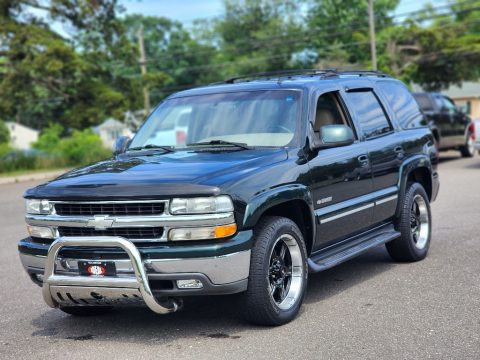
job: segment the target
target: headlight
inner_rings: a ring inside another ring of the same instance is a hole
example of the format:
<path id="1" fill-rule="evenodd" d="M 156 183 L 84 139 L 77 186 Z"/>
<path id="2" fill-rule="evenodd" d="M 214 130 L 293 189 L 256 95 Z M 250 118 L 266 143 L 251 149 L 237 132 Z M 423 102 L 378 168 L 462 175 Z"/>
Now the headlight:
<path id="1" fill-rule="evenodd" d="M 26 212 L 30 214 L 50 214 L 52 211 L 53 205 L 48 202 L 50 201 L 46 200 L 32 199 L 26 199 Z"/>
<path id="2" fill-rule="evenodd" d="M 52 239 L 54 238 L 54 234 L 52 229 L 48 227 L 37 226 L 33 226 L 27 225 L 27 230 L 30 236 L 35 237 L 48 239 Z"/>
<path id="3" fill-rule="evenodd" d="M 229 212 L 233 211 L 233 204 L 231 198 L 228 196 L 218 196 L 216 197 L 208 197 L 186 198 L 175 198 L 171 200 L 170 207 L 170 214 L 195 214 L 216 213 Z"/>
<path id="4" fill-rule="evenodd" d="M 224 225 L 208 227 L 186 228 L 170 229 L 168 236 L 169 240 L 174 241 L 202 240 L 217 239 L 227 237 L 235 234 L 237 228 L 236 224 L 227 224 L 229 225 Z"/>

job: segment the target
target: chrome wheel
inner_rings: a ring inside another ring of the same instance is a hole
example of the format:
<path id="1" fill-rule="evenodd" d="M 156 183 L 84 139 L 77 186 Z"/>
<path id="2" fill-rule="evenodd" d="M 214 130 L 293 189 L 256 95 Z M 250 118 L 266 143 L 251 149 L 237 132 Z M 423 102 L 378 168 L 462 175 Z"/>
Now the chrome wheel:
<path id="1" fill-rule="evenodd" d="M 410 226 L 413 240 L 416 248 L 421 250 L 424 249 L 428 242 L 430 229 L 429 224 L 429 215 L 427 205 L 425 200 L 422 196 L 417 194 L 412 201 L 412 205 L 410 215 Z"/>
<path id="2" fill-rule="evenodd" d="M 267 279 L 269 286 L 269 292 L 271 297 L 278 307 L 283 310 L 288 310 L 295 304 L 301 295 L 304 279 L 302 254 L 299 246 L 296 240 L 293 236 L 286 234 L 282 234 L 275 242 L 270 255 L 269 268 Z"/>

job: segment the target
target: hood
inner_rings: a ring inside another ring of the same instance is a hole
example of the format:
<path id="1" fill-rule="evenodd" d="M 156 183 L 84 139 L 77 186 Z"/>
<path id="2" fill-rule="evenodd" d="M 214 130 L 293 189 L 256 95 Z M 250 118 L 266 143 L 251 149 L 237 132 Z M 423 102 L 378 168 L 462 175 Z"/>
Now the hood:
<path id="1" fill-rule="evenodd" d="M 123 155 L 116 158 L 71 171 L 54 180 L 27 191 L 24 196 L 28 197 L 70 200 L 84 200 L 90 198 L 97 200 L 103 200 L 114 199 L 119 200 L 132 198 L 139 199 L 148 199 L 184 195 L 215 195 L 219 193 L 222 184 L 236 179 L 258 169 L 287 159 L 287 149 L 255 149 L 239 151 L 180 151 L 164 154 L 153 152 L 139 156 Z"/>

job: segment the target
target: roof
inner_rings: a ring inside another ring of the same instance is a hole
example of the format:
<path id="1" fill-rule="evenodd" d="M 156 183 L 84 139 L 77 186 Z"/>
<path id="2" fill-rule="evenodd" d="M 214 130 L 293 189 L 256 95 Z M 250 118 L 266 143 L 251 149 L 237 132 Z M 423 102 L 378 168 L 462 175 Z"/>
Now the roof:
<path id="1" fill-rule="evenodd" d="M 110 118 L 106 120 L 101 124 L 96 127 L 96 128 L 100 129 L 109 128 L 124 128 L 127 126 L 121 122 L 120 121 L 113 118 Z"/>

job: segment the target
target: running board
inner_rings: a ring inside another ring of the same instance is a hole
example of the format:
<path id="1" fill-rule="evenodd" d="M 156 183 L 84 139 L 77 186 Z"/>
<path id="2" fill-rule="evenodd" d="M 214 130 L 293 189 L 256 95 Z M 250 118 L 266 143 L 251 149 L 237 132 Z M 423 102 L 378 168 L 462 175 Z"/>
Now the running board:
<path id="1" fill-rule="evenodd" d="M 312 272 L 319 272 L 328 269 L 353 258 L 362 253 L 374 247 L 388 242 L 395 239 L 400 236 L 399 232 L 395 230 L 393 224 L 388 224 L 381 227 L 342 243 L 338 245 L 334 245 L 318 252 L 308 259 L 309 271 Z"/>

